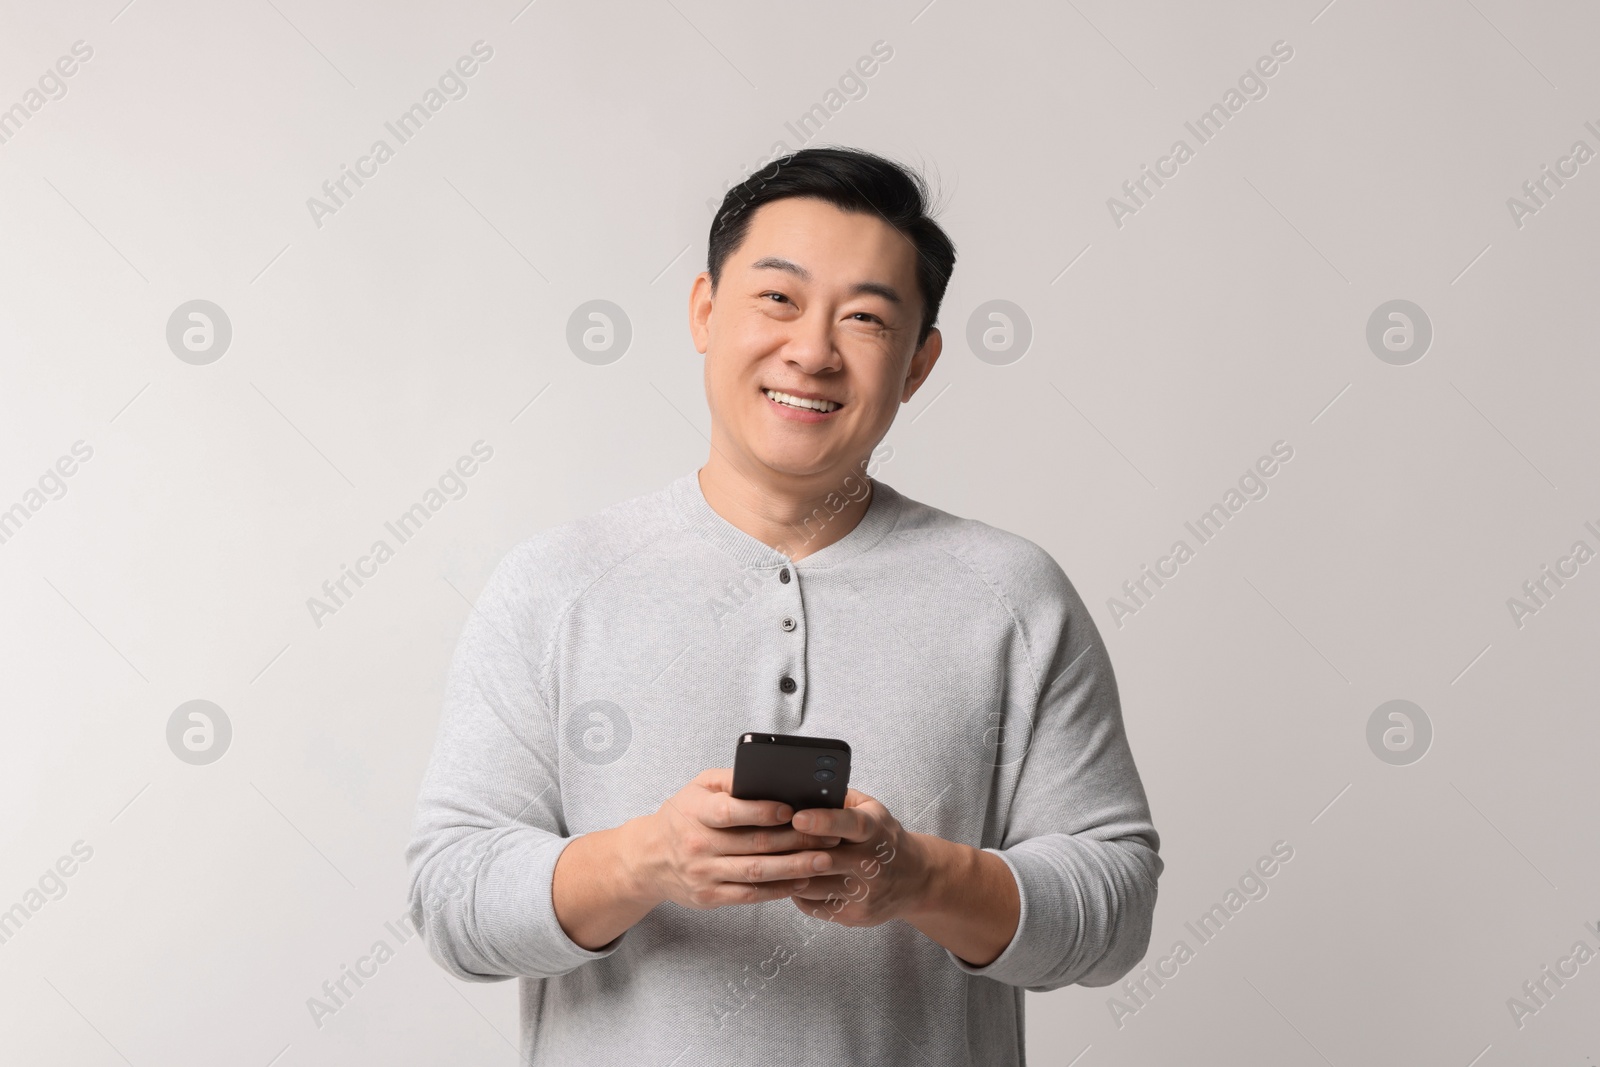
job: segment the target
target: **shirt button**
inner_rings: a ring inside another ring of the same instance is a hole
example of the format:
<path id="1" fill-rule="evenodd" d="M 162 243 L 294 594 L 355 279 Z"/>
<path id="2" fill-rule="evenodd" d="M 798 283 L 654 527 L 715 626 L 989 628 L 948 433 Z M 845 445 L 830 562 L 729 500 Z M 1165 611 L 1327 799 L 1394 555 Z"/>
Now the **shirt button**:
<path id="1" fill-rule="evenodd" d="M 789 571 L 786 567 L 780 570 L 779 579 L 781 583 L 788 584 L 791 580 Z"/>
<path id="2" fill-rule="evenodd" d="M 798 686 L 792 677 L 784 676 L 779 683 L 780 688 L 785 694 L 793 693 Z"/>
<path id="3" fill-rule="evenodd" d="M 781 623 L 782 629 L 786 631 L 793 631 L 797 625 L 795 621 L 792 617 L 784 617 Z"/>

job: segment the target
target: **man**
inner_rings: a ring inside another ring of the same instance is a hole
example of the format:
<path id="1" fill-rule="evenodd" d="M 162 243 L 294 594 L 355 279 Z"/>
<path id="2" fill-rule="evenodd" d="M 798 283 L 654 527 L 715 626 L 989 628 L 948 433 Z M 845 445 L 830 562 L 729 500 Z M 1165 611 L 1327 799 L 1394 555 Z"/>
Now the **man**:
<path id="1" fill-rule="evenodd" d="M 492 575 L 461 635 L 410 849 L 412 911 L 437 961 L 463 980 L 521 978 L 522 1054 L 530 1065 L 1019 1064 L 1024 1061 L 1023 990 L 1114 983 L 1145 953 L 1163 860 L 1123 727 L 1112 665 L 1091 617 L 1060 567 L 1032 541 L 909 499 L 870 475 L 875 448 L 935 366 L 943 341 L 934 325 L 956 252 L 928 212 L 922 179 L 885 159 L 851 149 L 801 149 L 730 191 L 712 225 L 707 269 L 692 285 L 689 326 L 704 361 L 713 437 L 707 464 L 657 491 L 533 536 L 513 549 Z M 853 748 L 846 808 L 801 811 L 731 796 L 731 756 L 744 731 L 840 737 Z"/>

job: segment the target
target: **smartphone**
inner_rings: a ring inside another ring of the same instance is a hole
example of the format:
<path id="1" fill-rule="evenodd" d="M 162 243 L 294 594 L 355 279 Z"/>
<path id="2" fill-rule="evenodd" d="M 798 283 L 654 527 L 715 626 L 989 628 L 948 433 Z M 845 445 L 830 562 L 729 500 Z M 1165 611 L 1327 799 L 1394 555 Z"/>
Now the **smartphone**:
<path id="1" fill-rule="evenodd" d="M 765 733 L 744 733 L 739 740 L 735 756 L 732 795 L 739 799 L 776 801 L 790 805 L 796 811 L 811 808 L 843 808 L 849 780 L 851 751 L 847 743 L 839 739 Z"/>

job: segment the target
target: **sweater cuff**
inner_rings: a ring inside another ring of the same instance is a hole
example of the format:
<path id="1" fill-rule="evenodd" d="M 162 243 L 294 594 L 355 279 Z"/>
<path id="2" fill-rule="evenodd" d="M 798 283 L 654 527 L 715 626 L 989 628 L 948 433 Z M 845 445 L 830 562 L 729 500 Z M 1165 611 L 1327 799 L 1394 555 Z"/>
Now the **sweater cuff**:
<path id="1" fill-rule="evenodd" d="M 1068 893 L 1060 871 L 1042 857 L 1024 851 L 984 848 L 1007 864 L 1017 884 L 1020 906 L 1017 928 L 1011 941 L 997 958 L 983 966 L 974 966 L 947 949 L 946 953 L 958 968 L 971 975 L 990 978 L 1009 985 L 1027 987 L 1041 984 L 1052 971 L 1056 970 L 1077 939 L 1078 912 Z"/>
<path id="2" fill-rule="evenodd" d="M 553 874 L 560 855 L 577 836 L 553 840 L 518 857 L 517 870 L 499 871 L 480 888 L 479 914 L 492 917 L 485 923 L 488 942 L 518 947 L 522 974 L 553 977 L 568 973 L 583 964 L 608 957 L 619 948 L 626 933 L 596 951 L 576 944 L 559 924 L 553 901 Z"/>

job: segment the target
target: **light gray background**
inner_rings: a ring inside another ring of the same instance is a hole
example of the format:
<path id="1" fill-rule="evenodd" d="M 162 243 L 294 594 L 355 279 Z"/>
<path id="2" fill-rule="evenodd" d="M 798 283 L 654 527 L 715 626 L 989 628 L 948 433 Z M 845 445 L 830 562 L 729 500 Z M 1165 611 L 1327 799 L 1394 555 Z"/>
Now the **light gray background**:
<path id="1" fill-rule="evenodd" d="M 1031 537 L 1061 561 L 1106 634 L 1166 861 L 1150 959 L 1186 939 L 1196 955 L 1119 1029 L 1099 988 L 1028 997 L 1030 1063 L 1093 1067 L 1161 1063 L 1572 1065 L 1599 1058 L 1600 961 L 1589 964 L 1519 1029 L 1505 1003 L 1600 921 L 1595 831 L 1597 562 L 1518 628 L 1506 601 L 1599 522 L 1593 304 L 1600 162 L 1591 162 L 1519 229 L 1506 201 L 1600 122 L 1592 4 L 1490 0 L 993 5 L 954 0 L 765 6 L 712 0 L 422 4 L 111 0 L 75 5 L 5 5 L 0 45 L 0 108 L 12 105 L 79 39 L 94 55 L 0 150 L 0 508 L 12 506 L 79 439 L 94 455 L 0 550 L 4 743 L 0 748 L 0 908 L 11 907 L 80 839 L 94 854 L 0 951 L 0 1057 L 26 1064 L 513 1063 L 516 986 L 454 983 L 411 940 L 320 1030 L 305 1004 L 405 911 L 402 852 L 456 633 L 495 561 L 529 533 L 657 487 L 704 462 L 708 418 L 684 309 L 711 218 L 705 202 L 795 134 L 785 129 L 880 39 L 894 55 L 812 140 L 864 146 L 930 169 L 961 256 L 943 310 L 947 354 L 892 430 L 881 478 L 912 497 Z M 1105 603 L 1279 439 L 1295 458 L 1135 616 L 1115 626 Z M 313 624 L 306 602 L 480 438 L 495 456 L 337 615 Z M 1295 56 L 1138 214 L 1115 226 L 1105 203 L 1281 39 Z M 494 57 L 320 229 L 305 204 L 481 38 Z M 190 299 L 213 300 L 232 320 L 232 347 L 209 366 L 180 362 L 164 340 L 168 316 Z M 208 767 L 181 763 L 165 741 L 172 710 L 193 698 L 215 701 L 233 725 L 231 749 Z M 1366 346 L 1367 316 L 1397 297 L 1426 310 L 1435 338 L 1420 362 L 1393 367 Z M 1435 738 L 1419 763 L 1386 765 L 1365 741 L 1372 710 L 1400 697 L 1426 710 Z M 634 337 L 622 359 L 595 367 L 567 350 L 567 317 L 594 298 L 623 307 Z M 1032 347 L 1007 366 L 981 361 L 964 341 L 975 308 L 1012 300 L 1032 321 Z M 1280 839 L 1296 854 L 1207 946 L 1184 930 Z"/>

